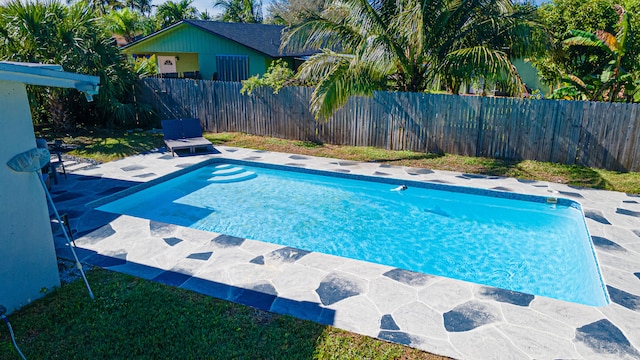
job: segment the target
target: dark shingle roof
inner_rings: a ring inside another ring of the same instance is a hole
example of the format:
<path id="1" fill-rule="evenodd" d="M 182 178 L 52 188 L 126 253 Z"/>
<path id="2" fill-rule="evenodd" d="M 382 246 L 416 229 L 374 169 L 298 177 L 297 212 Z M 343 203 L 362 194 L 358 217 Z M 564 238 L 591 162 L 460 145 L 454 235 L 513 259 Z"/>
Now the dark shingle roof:
<path id="1" fill-rule="evenodd" d="M 279 50 L 282 33 L 285 27 L 278 25 L 239 23 L 223 22 L 199 20 L 184 20 L 170 27 L 174 27 L 184 23 L 194 26 L 208 32 L 235 42 L 262 53 L 271 57 L 294 56 L 305 56 L 317 53 L 315 50 L 290 52 L 285 50 L 282 54 Z M 126 48 L 147 39 L 165 31 L 164 29 L 157 32 L 124 47 Z"/>
<path id="2" fill-rule="evenodd" d="M 276 25 L 241 23 L 221 22 L 197 20 L 184 20 L 185 23 L 191 24 L 209 32 L 216 34 L 263 53 L 272 57 L 285 56 L 294 56 L 311 55 L 316 51 L 296 52 L 285 51 L 284 53 L 280 53 L 279 49 L 281 42 L 282 33 L 285 28 L 284 26 Z"/>

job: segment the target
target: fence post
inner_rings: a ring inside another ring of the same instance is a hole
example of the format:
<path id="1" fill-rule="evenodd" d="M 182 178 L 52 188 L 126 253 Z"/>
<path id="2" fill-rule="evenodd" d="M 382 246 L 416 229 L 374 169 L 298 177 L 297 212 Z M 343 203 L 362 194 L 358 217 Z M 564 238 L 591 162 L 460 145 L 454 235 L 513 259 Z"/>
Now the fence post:
<path id="1" fill-rule="evenodd" d="M 485 98 L 483 97 L 480 102 L 480 104 L 478 112 L 478 120 L 476 147 L 476 152 L 475 156 L 477 157 L 481 157 L 482 155 L 482 150 L 483 128 L 483 109 L 485 101 Z"/>

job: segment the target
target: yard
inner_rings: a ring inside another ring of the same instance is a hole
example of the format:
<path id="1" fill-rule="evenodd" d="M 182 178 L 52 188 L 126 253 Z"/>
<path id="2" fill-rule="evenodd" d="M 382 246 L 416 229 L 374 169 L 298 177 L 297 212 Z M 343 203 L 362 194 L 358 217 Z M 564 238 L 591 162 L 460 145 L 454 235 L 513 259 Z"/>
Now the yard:
<path id="1" fill-rule="evenodd" d="M 81 281 L 72 281 L 10 316 L 20 347 L 28 358 L 227 358 L 402 359 L 428 359 L 440 357 L 417 350 L 344 331 L 331 327 L 266 312 L 129 276 L 95 268 L 88 273 L 90 283 L 101 290 L 94 301 L 89 300 Z M 394 152 L 371 148 L 344 147 L 253 136 L 237 133 L 206 134 L 215 144 L 363 161 L 374 161 L 404 166 L 419 167 L 533 179 L 640 194 L 640 176 L 636 173 L 619 173 L 578 167 L 527 161 L 518 163 L 447 155 L 442 156 L 407 152 Z M 73 137 L 56 134 L 56 138 L 64 138 L 66 143 L 78 145 L 76 149 L 69 151 L 70 155 L 108 161 L 136 154 L 162 145 L 161 135 L 139 132 L 122 132 L 94 130 Z M 7 331 L 0 329 L 0 360 L 17 358 Z M 62 271 L 67 273 L 69 265 L 61 262 Z"/>

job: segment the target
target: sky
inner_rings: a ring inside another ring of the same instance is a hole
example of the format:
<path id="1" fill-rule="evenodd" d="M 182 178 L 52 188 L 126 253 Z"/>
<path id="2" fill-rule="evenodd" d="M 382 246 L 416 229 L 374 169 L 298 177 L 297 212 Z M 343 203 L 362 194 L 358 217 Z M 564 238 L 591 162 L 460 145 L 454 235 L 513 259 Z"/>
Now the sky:
<path id="1" fill-rule="evenodd" d="M 221 11 L 219 10 L 215 10 L 214 12 L 213 6 L 213 2 L 214 4 L 215 0 L 194 0 L 192 4 L 192 6 L 193 6 L 197 8 L 199 12 L 204 12 L 205 10 L 210 14 L 212 15 Z M 165 1 L 154 1 L 154 3 L 160 4 L 164 2 Z"/>
<path id="2" fill-rule="evenodd" d="M 206 11 L 212 16 L 220 13 L 222 11 L 219 9 L 213 9 L 213 5 L 216 0 L 194 0 L 192 4 L 200 13 Z M 270 1 L 268 0 L 262 0 L 262 5 L 263 15 L 266 15 L 266 10 Z M 167 1 L 168 0 L 152 0 L 152 4 L 157 6 Z M 171 0 L 176 2 L 180 0 Z"/>

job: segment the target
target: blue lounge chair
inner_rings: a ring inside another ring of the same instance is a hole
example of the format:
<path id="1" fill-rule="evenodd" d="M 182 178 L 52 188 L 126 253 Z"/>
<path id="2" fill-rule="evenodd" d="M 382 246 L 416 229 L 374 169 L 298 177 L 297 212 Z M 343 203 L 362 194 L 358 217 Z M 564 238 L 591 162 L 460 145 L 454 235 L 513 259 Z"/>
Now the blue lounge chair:
<path id="1" fill-rule="evenodd" d="M 189 118 L 187 119 L 181 119 L 182 128 L 183 134 L 185 138 L 197 138 L 202 137 L 202 129 L 201 124 L 199 119 L 193 118 Z"/>
<path id="2" fill-rule="evenodd" d="M 213 149 L 213 144 L 208 140 L 202 136 L 202 128 L 199 119 L 173 119 L 171 120 L 163 120 L 162 125 L 164 137 L 164 141 L 168 149 L 172 152 L 172 156 L 175 156 L 175 151 L 179 149 L 189 149 L 191 154 L 195 153 L 195 149 L 199 147 L 204 147 Z"/>

